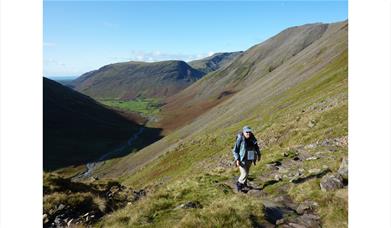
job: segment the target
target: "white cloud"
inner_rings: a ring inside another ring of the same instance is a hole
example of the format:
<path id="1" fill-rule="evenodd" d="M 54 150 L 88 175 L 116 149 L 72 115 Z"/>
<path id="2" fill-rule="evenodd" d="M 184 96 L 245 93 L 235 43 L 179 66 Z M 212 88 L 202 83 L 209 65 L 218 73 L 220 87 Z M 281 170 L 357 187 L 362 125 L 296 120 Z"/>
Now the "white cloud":
<path id="1" fill-rule="evenodd" d="M 190 61 L 204 58 L 210 56 L 214 54 L 214 52 L 202 53 L 189 54 L 179 53 L 171 53 L 163 52 L 159 50 L 149 51 L 135 50 L 131 50 L 126 53 L 117 54 L 111 53 L 112 57 L 108 58 L 108 61 L 118 62 L 131 61 L 138 61 L 153 62 L 157 61 L 176 60 L 182 60 L 187 62 Z"/>

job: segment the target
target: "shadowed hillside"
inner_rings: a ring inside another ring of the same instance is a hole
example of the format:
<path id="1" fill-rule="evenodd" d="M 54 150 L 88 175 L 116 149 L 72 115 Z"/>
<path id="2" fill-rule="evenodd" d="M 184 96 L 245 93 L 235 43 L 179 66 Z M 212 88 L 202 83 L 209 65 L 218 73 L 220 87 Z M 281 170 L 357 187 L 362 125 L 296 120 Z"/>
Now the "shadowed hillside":
<path id="1" fill-rule="evenodd" d="M 160 98 L 172 95 L 185 88 L 202 77 L 205 74 L 190 67 L 186 62 L 180 61 L 164 61 L 151 63 L 143 62 L 126 62 L 107 65 L 99 69 L 84 74 L 73 81 L 74 88 L 78 91 L 95 98 L 116 99 L 133 99 L 137 97 L 147 97 L 145 98 L 158 97 Z"/>
<path id="2" fill-rule="evenodd" d="M 50 79 L 43 78 L 43 109 L 44 153 L 44 170 L 50 170 L 60 168 L 72 165 L 77 165 L 92 161 L 105 154 L 109 150 L 118 146 L 118 144 L 126 142 L 141 126 L 125 118 L 113 111 L 101 105 L 89 97 L 72 90 Z M 159 130 L 156 129 L 154 135 L 159 135 Z"/>

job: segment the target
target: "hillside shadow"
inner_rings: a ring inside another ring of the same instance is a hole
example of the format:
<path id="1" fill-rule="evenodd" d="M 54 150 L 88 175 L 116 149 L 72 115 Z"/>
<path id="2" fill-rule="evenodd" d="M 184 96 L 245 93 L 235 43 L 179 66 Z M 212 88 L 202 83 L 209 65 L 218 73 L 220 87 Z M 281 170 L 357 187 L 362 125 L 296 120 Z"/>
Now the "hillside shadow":
<path id="1" fill-rule="evenodd" d="M 49 136 L 46 132 L 46 137 L 44 137 L 44 171 L 53 171 L 71 166 L 75 167 L 95 162 L 101 162 L 116 158 L 127 156 L 131 153 L 136 152 L 150 145 L 164 137 L 161 133 L 163 129 L 159 128 L 149 128 L 141 125 L 139 129 L 143 129 L 136 139 L 134 137 L 135 133 L 129 134 L 127 140 L 120 140 L 116 139 L 119 133 L 111 135 L 112 139 L 104 141 L 99 137 L 95 139 L 92 137 L 88 137 L 88 139 L 83 138 L 67 137 L 60 138 L 57 136 Z M 56 150 L 54 154 L 61 155 L 57 159 L 45 156 L 45 152 L 50 155 L 49 148 L 52 150 Z M 68 158 L 64 155 L 69 152 Z M 85 155 L 80 155 L 83 151 Z M 121 135 L 121 139 L 125 136 Z M 70 142 L 67 144 L 63 143 L 65 142 Z"/>

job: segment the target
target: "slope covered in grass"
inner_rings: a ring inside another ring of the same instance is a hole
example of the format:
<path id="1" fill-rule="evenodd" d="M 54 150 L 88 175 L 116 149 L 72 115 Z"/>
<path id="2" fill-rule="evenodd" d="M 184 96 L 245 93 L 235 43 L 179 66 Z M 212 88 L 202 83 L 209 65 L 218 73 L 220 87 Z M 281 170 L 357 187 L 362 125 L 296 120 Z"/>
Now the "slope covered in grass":
<path id="1" fill-rule="evenodd" d="M 113 213 L 106 217 L 98 225 L 102 227 L 135 226 L 168 227 L 195 227 L 272 226 L 277 223 L 276 219 L 270 217 L 270 209 L 281 208 L 286 210 L 281 224 L 311 222 L 312 227 L 347 227 L 347 187 L 336 190 L 322 191 L 320 185 L 323 177 L 337 172 L 343 158 L 347 158 L 348 112 L 348 87 L 347 22 L 329 25 L 320 38 L 272 71 L 204 114 L 191 123 L 141 151 L 117 162 L 115 170 L 109 167 L 104 168 L 114 171 L 107 176 L 121 176 L 119 180 L 125 185 L 150 189 L 149 195 L 142 200 Z M 251 169 L 251 184 L 256 188 L 245 194 L 238 194 L 232 189 L 239 172 L 232 164 L 232 148 L 236 135 L 244 125 L 251 125 L 263 148 L 261 162 Z M 300 213 L 299 206 L 310 202 L 311 204 L 304 214 Z"/>
<path id="2" fill-rule="evenodd" d="M 137 97 L 143 97 L 147 98 L 158 97 L 166 97 L 174 94 L 185 88 L 202 77 L 204 73 L 194 69 L 184 61 L 165 61 L 149 63 L 147 62 L 129 62 L 117 63 L 104 66 L 99 69 L 84 74 L 73 81 L 74 88 L 78 91 L 97 99 L 103 98 L 106 99 L 133 99 Z"/>

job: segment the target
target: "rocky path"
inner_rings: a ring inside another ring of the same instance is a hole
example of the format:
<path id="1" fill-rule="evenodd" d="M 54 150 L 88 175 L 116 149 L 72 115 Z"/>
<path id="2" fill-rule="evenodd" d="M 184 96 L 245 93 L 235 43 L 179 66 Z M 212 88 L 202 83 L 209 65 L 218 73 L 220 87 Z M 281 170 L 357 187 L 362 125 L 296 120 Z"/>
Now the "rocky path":
<path id="1" fill-rule="evenodd" d="M 131 138 L 129 138 L 126 144 L 122 145 L 115 149 L 104 154 L 98 159 L 94 162 L 88 163 L 86 165 L 86 171 L 80 174 L 79 174 L 72 178 L 72 181 L 78 181 L 91 177 L 94 170 L 105 163 L 105 159 L 106 160 L 111 157 L 122 154 L 125 150 L 129 149 L 130 146 L 132 146 L 133 142 L 138 139 L 139 136 L 143 133 L 144 129 L 142 126 Z"/>
<path id="2" fill-rule="evenodd" d="M 267 168 L 264 173 L 254 178 L 249 178 L 248 187 L 244 188 L 242 192 L 238 192 L 238 194 L 245 194 L 251 197 L 262 199 L 265 218 L 271 224 L 262 224 L 262 227 L 286 227 L 315 228 L 322 227 L 320 216 L 315 212 L 319 205 L 315 200 L 306 200 L 303 202 L 294 202 L 287 194 L 283 193 L 275 195 L 270 195 L 263 190 L 269 186 L 282 182 L 289 184 L 299 184 L 310 180 L 316 178 L 320 180 L 319 188 L 324 192 L 337 190 L 346 187 L 348 183 L 348 160 L 345 156 L 340 164 L 338 171 L 333 172 L 328 166 L 321 164 L 324 162 L 317 162 L 318 167 L 307 167 L 302 164 L 319 160 L 330 159 L 339 147 L 347 147 L 347 137 L 340 137 L 342 138 L 329 139 L 319 142 L 307 145 L 302 145 L 287 149 L 280 157 L 265 164 Z M 223 184 L 229 187 L 236 193 L 236 185 L 237 177 L 232 178 Z M 229 165 L 219 164 L 220 169 L 226 168 Z"/>

